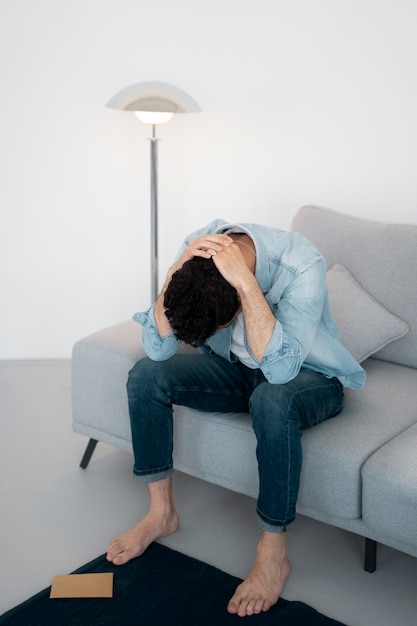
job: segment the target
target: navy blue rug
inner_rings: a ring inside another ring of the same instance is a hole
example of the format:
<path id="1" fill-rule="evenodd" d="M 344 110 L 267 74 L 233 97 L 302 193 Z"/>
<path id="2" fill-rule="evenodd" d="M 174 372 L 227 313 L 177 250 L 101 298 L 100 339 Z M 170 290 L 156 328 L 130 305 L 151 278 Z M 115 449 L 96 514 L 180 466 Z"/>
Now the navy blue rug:
<path id="1" fill-rule="evenodd" d="M 292 602 L 282 599 L 269 611 L 259 615 L 242 618 L 227 613 L 226 606 L 240 580 L 209 565 L 155 543 L 148 548 L 145 554 L 123 566 L 117 567 L 107 562 L 104 555 L 82 567 L 73 573 L 114 572 L 114 596 L 109 599 L 49 599 L 49 587 L 0 617 L 0 626 L 232 626 L 237 624 L 278 626 L 344 626 L 339 622 L 329 618 L 302 602 Z"/>

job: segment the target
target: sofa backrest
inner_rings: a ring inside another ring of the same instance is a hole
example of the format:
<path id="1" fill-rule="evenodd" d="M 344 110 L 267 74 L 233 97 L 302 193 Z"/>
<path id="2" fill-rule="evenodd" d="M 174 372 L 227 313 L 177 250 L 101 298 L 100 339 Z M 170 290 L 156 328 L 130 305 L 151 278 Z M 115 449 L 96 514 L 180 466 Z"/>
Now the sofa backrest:
<path id="1" fill-rule="evenodd" d="M 298 211 L 292 222 L 292 229 L 304 235 L 317 247 L 324 257 L 329 268 L 336 264 L 342 265 L 348 269 L 357 281 L 369 294 L 389 311 L 404 321 L 409 325 L 409 331 L 405 336 L 394 341 L 372 356 L 377 358 L 417 368 L 417 225 L 381 222 L 355 217 L 318 206 L 305 206 Z"/>

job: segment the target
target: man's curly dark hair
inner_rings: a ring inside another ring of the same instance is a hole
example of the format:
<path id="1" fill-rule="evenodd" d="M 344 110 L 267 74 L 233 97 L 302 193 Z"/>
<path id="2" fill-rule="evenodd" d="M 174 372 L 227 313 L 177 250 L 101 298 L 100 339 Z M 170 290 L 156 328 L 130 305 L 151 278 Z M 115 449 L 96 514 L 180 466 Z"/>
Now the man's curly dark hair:
<path id="1" fill-rule="evenodd" d="M 222 276 L 212 260 L 201 257 L 193 257 L 174 273 L 164 295 L 165 313 L 176 337 L 186 343 L 196 347 L 201 346 L 220 326 L 228 324 L 234 317 L 240 305 L 236 289 L 229 284 Z"/>

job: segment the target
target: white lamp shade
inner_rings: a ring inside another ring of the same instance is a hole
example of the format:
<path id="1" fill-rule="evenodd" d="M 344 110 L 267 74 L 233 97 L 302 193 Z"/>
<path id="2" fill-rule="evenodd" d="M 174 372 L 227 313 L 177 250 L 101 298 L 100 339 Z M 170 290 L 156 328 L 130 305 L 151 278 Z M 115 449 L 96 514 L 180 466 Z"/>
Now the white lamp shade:
<path id="1" fill-rule="evenodd" d="M 200 106 L 184 91 L 172 85 L 156 81 L 139 83 L 126 88 L 116 94 L 107 104 L 108 107 L 121 110 L 139 112 L 172 114 L 197 112 L 201 111 Z M 164 123 L 160 121 L 156 122 L 149 121 L 146 123 Z"/>

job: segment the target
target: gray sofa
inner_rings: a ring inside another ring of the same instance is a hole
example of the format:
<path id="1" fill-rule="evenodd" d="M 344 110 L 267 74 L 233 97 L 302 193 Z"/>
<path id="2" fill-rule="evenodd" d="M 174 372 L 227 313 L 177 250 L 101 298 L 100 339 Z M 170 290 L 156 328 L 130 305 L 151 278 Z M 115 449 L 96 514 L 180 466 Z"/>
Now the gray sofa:
<path id="1" fill-rule="evenodd" d="M 366 387 L 358 392 L 347 388 L 344 409 L 340 415 L 303 433 L 303 465 L 298 506 L 299 513 L 365 537 L 365 570 L 375 571 L 377 541 L 417 557 L 417 225 L 392 224 L 362 219 L 315 206 L 301 208 L 294 218 L 292 228 L 308 237 L 322 253 L 327 261 L 330 305 L 345 345 L 363 365 L 367 374 Z M 73 430 L 90 438 L 81 466 L 86 468 L 97 441 L 101 441 L 131 451 L 130 429 L 125 384 L 130 367 L 143 356 L 140 326 L 132 321 L 125 321 L 80 340 L 74 345 L 72 362 Z M 175 407 L 174 463 L 178 470 L 255 498 L 258 490 L 255 438 L 248 415 L 197 412 L 184 407 Z"/>

